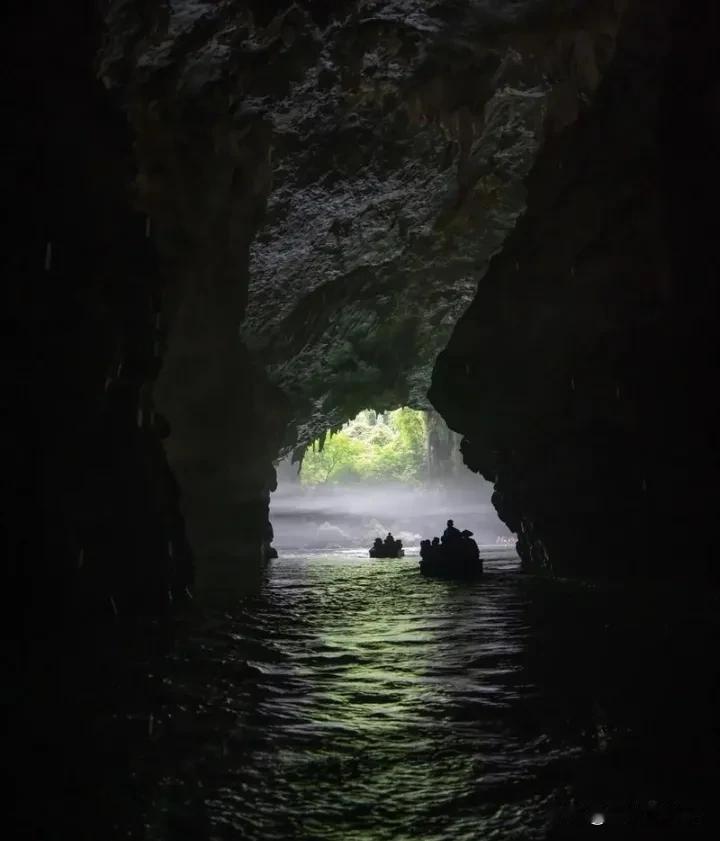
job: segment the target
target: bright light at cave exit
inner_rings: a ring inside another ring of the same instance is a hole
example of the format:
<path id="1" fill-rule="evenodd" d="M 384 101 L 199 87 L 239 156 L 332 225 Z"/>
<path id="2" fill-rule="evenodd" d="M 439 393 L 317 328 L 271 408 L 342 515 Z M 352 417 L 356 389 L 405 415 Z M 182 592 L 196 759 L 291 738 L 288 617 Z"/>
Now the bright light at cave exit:
<path id="1" fill-rule="evenodd" d="M 438 414 L 404 407 L 383 414 L 368 409 L 308 447 L 299 471 L 289 457 L 278 464 L 278 488 L 271 499 L 271 516 L 277 549 L 341 550 L 367 548 L 375 537 L 391 532 L 410 550 L 424 538 L 441 534 L 449 517 L 458 527 L 472 530 L 479 545 L 514 546 L 514 536 L 499 519 L 490 501 L 493 486 L 466 468 L 459 450 L 461 436 L 450 430 Z"/>

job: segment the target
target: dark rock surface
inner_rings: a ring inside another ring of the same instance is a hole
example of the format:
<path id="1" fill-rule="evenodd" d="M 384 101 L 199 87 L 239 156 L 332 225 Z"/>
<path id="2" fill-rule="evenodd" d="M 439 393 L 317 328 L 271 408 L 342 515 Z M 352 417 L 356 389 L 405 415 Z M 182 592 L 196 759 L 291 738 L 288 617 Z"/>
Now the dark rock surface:
<path id="1" fill-rule="evenodd" d="M 44 3 L 14 8 L 3 31 L 2 101 L 6 128 L 3 140 L 3 186 L 7 202 L 4 223 L 2 310 L 5 374 L 3 381 L 3 472 L 7 495 L 2 513 L 7 566 L 3 590 L 9 601 L 9 616 L 26 609 L 25 624 L 12 624 L 11 640 L 21 636 L 31 647 L 47 623 L 57 626 L 74 616 L 92 614 L 112 622 L 116 613 L 161 611 L 193 585 L 192 562 L 178 503 L 179 491 L 163 453 L 162 440 L 169 432 L 168 422 L 155 410 L 152 391 L 164 346 L 163 285 L 153 241 L 147 235 L 145 215 L 133 206 L 131 186 L 136 170 L 127 122 L 94 76 L 93 65 L 102 25 L 94 4 L 87 1 L 68 9 Z"/>
<path id="2" fill-rule="evenodd" d="M 358 0 L 342 3 L 134 2 L 115 0 L 107 12 L 108 36 L 101 54 L 100 75 L 124 101 L 137 141 L 139 200 L 152 221 L 171 286 L 166 299 L 171 333 L 156 396 L 174 426 L 167 452 L 184 490 L 191 540 L 204 557 L 220 560 L 242 544 L 253 557 L 267 524 L 264 513 L 274 477 L 270 462 L 280 447 L 302 446 L 367 407 L 426 406 L 431 368 L 487 266 L 524 207 L 524 180 L 542 141 L 576 119 L 590 99 L 611 57 L 623 4 L 531 0 L 510 4 L 417 0 L 393 3 Z"/>
<path id="3" fill-rule="evenodd" d="M 53 818 L 97 807 L 105 815 L 134 794 L 122 788 L 122 765 L 89 725 L 93 692 L 111 705 L 139 676 L 122 671 L 127 617 L 137 621 L 132 646 L 143 652 L 165 626 L 137 615 L 166 615 L 194 586 L 192 543 L 206 590 L 225 588 L 243 567 L 257 575 L 272 538 L 267 499 L 276 479 L 272 459 L 368 406 L 427 405 L 425 392 L 437 352 L 430 400 L 454 430 L 464 433 L 464 460 L 496 484 L 495 506 L 519 538 L 526 569 L 564 575 L 648 575 L 673 570 L 706 580 L 717 576 L 713 567 L 718 420 L 714 388 L 718 364 L 716 215 L 720 97 L 717 5 L 710 0 L 522 0 L 513 3 L 465 0 L 251 0 L 84 0 L 76 3 L 12 2 L 0 36 L 4 212 L 3 275 L 3 543 L 4 697 L 13 733 L 4 758 L 28 837 L 62 836 Z M 103 785 L 107 805 L 78 795 L 103 763 L 114 768 Z M 693 593 L 662 639 L 648 632 L 648 651 L 691 618 L 696 604 Z M 39 808 L 45 792 L 70 789 L 81 803 L 60 797 L 48 815 Z M 575 662 L 588 653 L 568 632 Z M 61 777 L 71 756 L 80 779 Z M 628 664 L 628 693 L 637 676 Z"/>
<path id="4" fill-rule="evenodd" d="M 19 10 L 6 31 L 5 101 L 14 116 L 6 184 L 16 199 L 9 218 L 7 305 L 8 486 L 21 490 L 6 518 L 16 591 L 45 590 L 48 604 L 80 598 L 107 615 L 124 605 L 156 609 L 193 582 L 179 499 L 206 584 L 222 588 L 242 564 L 257 573 L 272 536 L 267 503 L 276 478 L 272 460 L 368 406 L 428 405 L 425 393 L 434 359 L 478 289 L 436 368 L 431 400 L 454 428 L 466 434 L 465 460 L 496 483 L 496 505 L 517 532 L 528 567 L 565 571 L 602 572 L 611 546 L 624 541 L 631 558 L 673 557 L 708 516 L 716 429 L 707 389 L 714 370 L 715 257 L 709 204 L 716 182 L 717 76 L 710 49 L 711 7 L 702 2 L 688 21 L 674 2 L 429 2 L 264 3 L 118 0 L 98 5 L 88 1 L 71 14 L 52 17 L 54 37 L 39 14 Z M 21 44 L 37 36 L 37 61 Z"/>
<path id="5" fill-rule="evenodd" d="M 716 335 L 718 260 L 712 218 L 719 178 L 716 150 L 720 134 L 719 66 L 714 45 L 719 20 L 715 4 L 699 2 L 688 16 L 682 3 L 637 1 L 629 4 L 615 61 L 589 112 L 546 145 L 528 180 L 528 208 L 480 285 L 478 294 L 437 363 L 430 398 L 452 428 L 463 431 L 465 463 L 496 483 L 494 501 L 503 519 L 520 535 L 519 547 L 527 568 L 561 574 L 655 574 L 671 570 L 712 575 L 714 489 L 717 484 L 717 408 L 708 390 L 719 360 Z"/>
<path id="6" fill-rule="evenodd" d="M 146 653 L 152 646 L 148 617 L 166 616 L 193 588 L 193 564 L 179 508 L 179 488 L 169 469 L 162 444 L 170 425 L 155 409 L 151 391 L 164 347 L 163 284 L 153 240 L 147 237 L 146 216 L 133 205 L 134 147 L 125 117 L 95 77 L 94 60 L 103 28 L 96 3 L 23 2 L 5 4 L 0 39 L 0 102 L 3 130 L 0 159 L 3 193 L 2 294 L 2 541 L 3 559 L 0 661 L 2 665 L 4 836 L 14 838 L 108 838 L 107 828 L 98 834 L 93 818 L 107 815 L 132 799 L 124 753 L 93 726 L 90 695 L 110 705 L 134 683 L 120 639 L 130 624 L 138 623 L 137 648 Z"/>

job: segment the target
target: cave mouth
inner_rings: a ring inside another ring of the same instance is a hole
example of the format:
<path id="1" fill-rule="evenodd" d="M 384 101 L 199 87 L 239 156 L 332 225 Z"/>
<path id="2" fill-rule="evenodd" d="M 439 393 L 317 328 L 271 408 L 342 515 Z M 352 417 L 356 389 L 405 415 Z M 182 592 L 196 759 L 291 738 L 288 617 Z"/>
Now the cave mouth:
<path id="1" fill-rule="evenodd" d="M 340 427 L 328 431 L 306 448 L 301 459 L 289 456 L 276 463 L 278 485 L 270 500 L 270 516 L 274 531 L 274 545 L 280 554 L 298 551 L 325 552 L 341 551 L 365 555 L 374 538 L 391 532 L 404 543 L 407 555 L 418 554 L 420 539 L 441 534 L 449 517 L 462 527 L 470 529 L 481 546 L 514 550 L 515 537 L 499 518 L 491 502 L 493 486 L 465 466 L 459 449 L 461 436 L 450 430 L 438 412 L 404 406 L 390 411 L 363 410 Z"/>

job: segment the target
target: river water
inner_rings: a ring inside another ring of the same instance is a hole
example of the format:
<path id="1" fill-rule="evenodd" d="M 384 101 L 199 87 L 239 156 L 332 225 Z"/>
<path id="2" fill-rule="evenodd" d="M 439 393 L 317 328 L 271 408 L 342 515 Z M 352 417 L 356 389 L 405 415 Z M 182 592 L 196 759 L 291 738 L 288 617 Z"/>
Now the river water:
<path id="1" fill-rule="evenodd" d="M 717 769 L 716 597 L 644 582 L 639 589 L 540 580 L 519 574 L 512 552 L 485 546 L 486 576 L 472 583 L 429 580 L 419 575 L 417 557 L 372 562 L 363 551 L 285 553 L 267 568 L 263 589 L 226 612 L 198 611 L 172 624 L 174 638 L 165 638 L 162 624 L 144 628 L 133 645 L 111 653 L 107 640 L 98 640 L 95 667 L 63 678 L 71 692 L 47 727 L 55 744 L 46 746 L 34 720 L 18 727 L 21 746 L 30 758 L 27 803 L 17 803 L 30 838 L 165 841 L 373 841 L 415 839 L 677 839 L 714 837 L 714 776 Z M 146 656 L 154 633 L 155 652 Z M 119 662 L 131 664 L 118 675 Z"/>
<path id="2" fill-rule="evenodd" d="M 237 756 L 226 764 L 226 778 L 207 803 L 218 837 L 283 838 L 477 838 L 479 833 L 515 826 L 530 838 L 543 823 L 542 795 L 522 786 L 545 765 L 573 750 L 571 745 L 551 745 L 541 732 L 528 738 L 504 722 L 504 712 L 532 692 L 518 664 L 527 631 L 521 594 L 499 570 L 481 584 L 458 585 L 420 579 L 416 559 L 376 563 L 347 552 L 340 555 L 286 556 L 273 570 L 262 598 L 234 615 L 225 630 L 241 644 L 251 639 L 258 644 L 246 667 L 254 672 L 249 686 L 229 700 L 229 709 L 239 714 L 239 728 L 230 735 Z"/>
<path id="3" fill-rule="evenodd" d="M 130 767 L 145 803 L 129 836 L 166 841 L 185 839 L 288 839 L 350 841 L 393 839 L 519 839 L 605 837 L 611 838 L 706 837 L 701 784 L 713 760 L 702 751 L 703 728 L 694 736 L 686 722 L 678 729 L 676 716 L 689 717 L 683 700 L 675 710 L 675 679 L 665 671 L 672 658 L 668 639 L 641 633 L 647 613 L 619 595 L 563 582 L 541 582 L 519 575 L 513 554 L 492 548 L 483 580 L 465 584 L 423 579 L 415 556 L 396 561 L 369 561 L 364 552 L 286 553 L 270 566 L 262 592 L 226 613 L 205 616 L 150 679 L 156 683 L 155 701 L 133 716 L 139 733 Z M 704 708 L 706 686 L 686 687 L 695 716 L 712 713 Z M 686 762 L 698 777 L 688 785 Z M 699 671 L 701 655 L 687 667 Z M 658 644 L 666 649 L 658 661 Z"/>

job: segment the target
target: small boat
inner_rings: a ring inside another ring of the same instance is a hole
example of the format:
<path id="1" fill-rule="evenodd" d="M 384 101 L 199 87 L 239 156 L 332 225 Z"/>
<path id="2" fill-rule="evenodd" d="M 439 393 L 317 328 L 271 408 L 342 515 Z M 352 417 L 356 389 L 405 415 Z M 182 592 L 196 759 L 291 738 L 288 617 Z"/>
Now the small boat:
<path id="1" fill-rule="evenodd" d="M 451 579 L 466 579 L 480 577 L 483 573 L 483 562 L 479 555 L 476 542 L 468 539 L 472 534 L 468 532 L 463 535 L 466 539 L 447 544 L 433 544 L 428 540 L 422 540 L 421 546 L 420 572 L 425 576 Z"/>
<path id="2" fill-rule="evenodd" d="M 377 550 L 374 548 L 369 549 L 369 556 L 372 558 L 400 558 L 404 557 L 404 549 L 400 548 L 395 550 L 395 554 L 388 554 L 385 549 L 385 547 L 381 550 Z"/>
<path id="3" fill-rule="evenodd" d="M 440 560 L 436 558 L 430 559 L 422 558 L 419 563 L 421 574 L 430 577 L 450 579 L 468 579 L 483 576 L 483 560 L 471 560 L 453 557 Z"/>
<path id="4" fill-rule="evenodd" d="M 373 545 L 369 550 L 369 556 L 372 558 L 399 558 L 404 557 L 404 551 L 401 540 L 395 540 L 390 533 L 384 541 L 380 538 L 376 538 Z"/>

